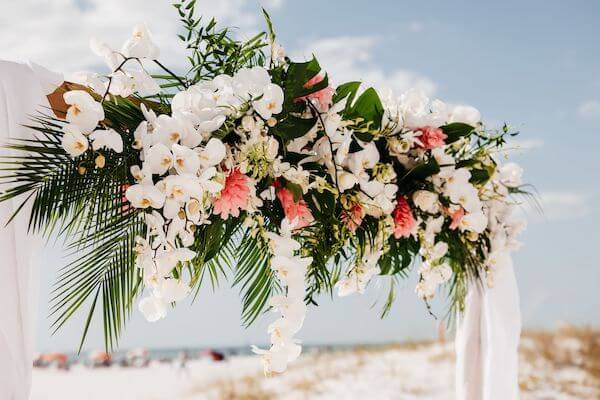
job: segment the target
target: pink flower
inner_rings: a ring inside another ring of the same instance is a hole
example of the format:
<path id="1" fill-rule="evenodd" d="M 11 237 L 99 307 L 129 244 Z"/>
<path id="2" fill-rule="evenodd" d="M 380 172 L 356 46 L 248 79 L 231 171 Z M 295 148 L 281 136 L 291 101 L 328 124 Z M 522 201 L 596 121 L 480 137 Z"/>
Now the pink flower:
<path id="1" fill-rule="evenodd" d="M 394 236 L 397 240 L 402 237 L 406 238 L 410 236 L 415 225 L 416 221 L 414 217 L 411 209 L 405 196 L 400 195 L 397 200 L 397 204 L 395 210 L 393 211 L 394 225 L 395 223 L 394 232 Z"/>
<path id="2" fill-rule="evenodd" d="M 421 134 L 418 138 L 421 143 L 421 148 L 428 149 L 433 149 L 437 147 L 445 146 L 445 140 L 447 136 L 442 129 L 429 126 L 425 126 L 416 129 L 416 131 L 421 132 Z"/>
<path id="3" fill-rule="evenodd" d="M 354 203 L 349 210 L 347 210 L 343 213 L 342 218 L 344 223 L 353 234 L 359 226 L 360 226 L 365 215 L 365 211 L 363 207 L 358 203 Z"/>
<path id="4" fill-rule="evenodd" d="M 131 185 L 127 183 L 123 183 L 122 185 L 121 183 L 121 194 L 122 192 L 121 199 L 121 210 L 123 213 L 127 213 L 132 207 L 127 198 L 125 194 L 127 190 Z"/>
<path id="5" fill-rule="evenodd" d="M 297 202 L 294 201 L 294 197 L 292 192 L 286 188 L 280 188 L 277 192 L 277 196 L 283 208 L 286 219 L 293 222 L 296 218 L 298 222 L 295 229 L 300 229 L 309 225 L 314 219 L 306 203 L 302 198 Z"/>
<path id="6" fill-rule="evenodd" d="M 465 210 L 461 207 L 460 207 L 450 215 L 452 220 L 449 227 L 452 231 L 459 227 L 459 225 L 461 221 L 465 215 Z"/>
<path id="7" fill-rule="evenodd" d="M 315 92 L 308 95 L 299 97 L 295 99 L 296 102 L 308 100 L 315 100 L 319 103 L 319 107 L 320 111 L 327 111 L 332 102 L 332 98 L 335 91 L 334 87 L 329 86 L 327 87 Z M 319 83 L 324 80 L 324 75 L 317 74 L 302 86 L 306 89 L 309 89 L 315 85 Z"/>
<path id="8" fill-rule="evenodd" d="M 225 181 L 224 188 L 220 191 L 220 196 L 214 203 L 213 213 L 221 216 L 222 219 L 228 219 L 229 216 L 239 217 L 240 210 L 246 210 L 249 204 L 250 191 L 249 184 L 249 178 L 243 174 L 236 168 L 230 172 Z"/>

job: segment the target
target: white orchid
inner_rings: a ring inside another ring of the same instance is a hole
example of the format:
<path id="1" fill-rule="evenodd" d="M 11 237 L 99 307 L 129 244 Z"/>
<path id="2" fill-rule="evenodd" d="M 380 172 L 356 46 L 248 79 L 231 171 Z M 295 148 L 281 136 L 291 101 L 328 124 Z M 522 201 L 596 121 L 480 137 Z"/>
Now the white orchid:
<path id="1" fill-rule="evenodd" d="M 211 138 L 206 145 L 199 155 L 202 168 L 207 168 L 218 165 L 226 156 L 226 148 L 222 141 L 216 138 Z"/>
<path id="2" fill-rule="evenodd" d="M 157 209 L 163 206 L 165 199 L 165 195 L 152 184 L 151 181 L 145 181 L 142 183 L 136 184 L 131 186 L 127 189 L 125 194 L 128 201 L 136 208 L 145 209 L 151 207 Z"/>
<path id="3" fill-rule="evenodd" d="M 140 104 L 140 108 L 145 119 L 148 123 L 148 132 L 149 132 L 153 131 L 155 126 L 156 126 L 157 116 L 155 112 L 151 108 L 149 109 L 143 102 Z"/>
<path id="4" fill-rule="evenodd" d="M 182 116 L 177 117 L 161 114 L 153 124 L 154 128 L 153 134 L 157 139 L 157 141 L 170 147 L 172 144 L 179 143 L 186 145 L 189 147 L 196 147 L 185 143 L 186 137 L 197 135 L 198 136 L 191 122 L 185 118 L 181 117 Z"/>
<path id="5" fill-rule="evenodd" d="M 144 150 L 149 148 L 152 144 L 152 137 L 148 133 L 148 121 L 142 121 L 135 130 L 133 135 L 134 137 L 134 141 L 132 144 L 132 148 L 139 150 Z M 142 156 L 144 153 L 142 151 Z"/>
<path id="6" fill-rule="evenodd" d="M 104 110 L 101 104 L 93 99 L 93 98 L 88 92 L 81 90 L 74 90 L 64 93 L 63 97 L 65 102 L 69 107 L 67 108 L 66 119 L 69 123 L 77 126 L 83 134 L 87 134 L 94 130 L 98 124 L 98 122 L 105 118 Z"/>
<path id="7" fill-rule="evenodd" d="M 443 215 L 436 218 L 430 217 L 425 221 L 425 229 L 423 233 L 423 238 L 426 244 L 433 244 L 435 240 L 436 235 L 441 232 L 445 219 Z"/>
<path id="8" fill-rule="evenodd" d="M 176 144 L 172 145 L 172 152 L 174 156 L 174 167 L 179 174 L 196 174 L 200 167 L 201 162 L 198 154 L 193 150 L 187 147 Z"/>
<path id="9" fill-rule="evenodd" d="M 135 165 L 130 167 L 130 172 L 133 177 L 136 181 L 138 183 L 142 182 L 146 177 L 146 171 L 142 170 L 139 166 Z"/>
<path id="10" fill-rule="evenodd" d="M 465 168 L 460 168 L 453 171 L 446 181 L 443 193 L 455 204 L 461 205 L 467 212 L 473 212 L 480 211 L 482 207 L 482 203 L 479 197 L 478 191 L 469 181 L 471 177 L 471 173 Z"/>
<path id="11" fill-rule="evenodd" d="M 355 175 L 359 176 L 366 169 L 371 169 L 379 162 L 380 156 L 376 146 L 374 142 L 370 142 L 364 146 L 363 149 L 357 152 L 349 154 L 347 158 L 347 164 L 349 168 Z"/>
<path id="12" fill-rule="evenodd" d="M 191 261 L 196 255 L 196 253 L 186 248 L 177 248 L 171 250 L 165 251 L 158 255 L 156 261 L 158 272 L 162 277 L 166 277 L 170 275 L 172 271 L 179 263 L 183 263 Z"/>
<path id="13" fill-rule="evenodd" d="M 163 279 L 156 289 L 154 289 L 154 295 L 160 298 L 167 303 L 177 302 L 182 300 L 186 298 L 190 292 L 190 288 L 188 284 L 179 279 Z"/>
<path id="14" fill-rule="evenodd" d="M 160 86 L 156 80 L 149 75 L 146 71 L 142 69 L 134 70 L 128 71 L 128 73 L 131 77 L 133 84 L 133 90 L 143 97 L 152 96 L 158 94 L 161 90 Z"/>
<path id="15" fill-rule="evenodd" d="M 280 295 L 278 296 L 274 296 L 269 299 L 269 305 L 273 307 L 273 311 L 276 311 L 281 313 L 283 317 L 293 321 L 299 321 L 301 325 L 306 315 L 306 304 L 302 301 L 296 301 L 287 297 L 287 296 Z"/>
<path id="16" fill-rule="evenodd" d="M 523 170 L 518 164 L 512 162 L 503 165 L 500 167 L 498 173 L 500 182 L 508 187 L 517 187 L 522 184 L 522 180 Z"/>
<path id="17" fill-rule="evenodd" d="M 232 83 L 235 94 L 241 98 L 247 100 L 258 97 L 258 96 L 262 95 L 264 90 L 271 82 L 270 76 L 265 68 L 258 66 L 250 68 L 241 68 L 233 77 L 233 81 Z"/>
<path id="18" fill-rule="evenodd" d="M 468 231 L 479 234 L 483 233 L 486 228 L 488 224 L 488 219 L 486 215 L 481 211 L 474 212 L 468 213 L 460 220 L 459 227 L 462 231 Z"/>
<path id="19" fill-rule="evenodd" d="M 213 90 L 201 89 L 196 85 L 185 91 L 181 91 L 174 96 L 172 103 L 173 114 L 187 118 L 197 127 L 198 131 L 203 138 L 207 138 L 211 133 L 220 128 L 226 119 L 224 114 L 228 111 L 225 107 L 221 107 L 218 103 L 218 95 Z"/>
<path id="20" fill-rule="evenodd" d="M 273 373 L 283 373 L 287 368 L 288 364 L 298 358 L 301 352 L 301 346 L 295 343 L 286 343 L 283 345 L 274 345 L 268 350 L 264 350 L 252 345 L 252 351 L 256 354 L 261 355 L 265 375 L 269 376 Z"/>
<path id="21" fill-rule="evenodd" d="M 133 78 L 122 70 L 111 73 L 111 82 L 109 90 L 110 94 L 117 96 L 124 97 L 128 97 L 132 95 L 135 91 L 135 82 Z"/>
<path id="22" fill-rule="evenodd" d="M 350 272 L 346 278 L 339 281 L 336 285 L 338 289 L 338 296 L 343 297 L 355 293 L 363 294 L 367 285 L 372 278 L 374 276 L 380 273 L 381 271 L 377 264 L 383 252 L 381 250 L 369 252 L 365 255 Z"/>
<path id="23" fill-rule="evenodd" d="M 448 243 L 441 241 L 436 243 L 432 246 L 426 243 L 427 244 L 420 249 L 420 254 L 426 259 L 430 261 L 435 261 L 440 259 L 446 255 L 448 250 Z"/>
<path id="24" fill-rule="evenodd" d="M 211 194 L 215 195 L 221 191 L 223 187 L 223 183 L 218 181 L 219 180 L 214 179 L 217 175 L 217 169 L 214 167 L 209 167 L 202 172 L 199 177 L 198 181 L 203 190 Z"/>
<path id="25" fill-rule="evenodd" d="M 395 184 L 385 184 L 376 180 L 365 180 L 363 179 L 359 181 L 361 192 L 359 195 L 362 204 L 366 205 L 366 213 L 377 218 L 383 215 L 390 215 L 395 207 L 396 193 L 399 187 Z"/>
<path id="26" fill-rule="evenodd" d="M 155 322 L 166 317 L 167 313 L 167 304 L 160 298 L 153 296 L 148 296 L 139 301 L 138 308 L 148 322 Z"/>
<path id="27" fill-rule="evenodd" d="M 308 193 L 310 172 L 308 170 L 304 170 L 301 165 L 296 168 L 292 167 L 289 168 L 282 174 L 284 178 L 293 183 L 299 185 L 304 193 Z"/>
<path id="28" fill-rule="evenodd" d="M 300 243 L 290 237 L 284 236 L 279 235 L 273 232 L 266 232 L 269 242 L 271 249 L 271 253 L 284 256 L 293 256 L 294 252 L 300 250 Z"/>
<path id="29" fill-rule="evenodd" d="M 159 55 L 159 49 L 153 42 L 150 32 L 144 24 L 137 24 L 134 28 L 130 37 L 124 44 L 120 52 L 127 57 L 138 58 L 156 59 Z"/>
<path id="30" fill-rule="evenodd" d="M 272 115 L 281 113 L 284 99 L 284 93 L 280 86 L 270 83 L 264 88 L 262 97 L 258 100 L 254 101 L 252 104 L 257 113 L 266 120 L 272 117 Z"/>
<path id="31" fill-rule="evenodd" d="M 89 147 L 89 143 L 87 137 L 81 133 L 80 129 L 74 125 L 65 125 L 63 128 L 63 135 L 61 141 L 62 146 L 69 155 L 74 158 L 79 156 L 87 151 Z"/>
<path id="32" fill-rule="evenodd" d="M 289 318 L 287 317 L 279 318 L 272 323 L 268 326 L 267 331 L 270 335 L 270 340 L 273 345 L 284 345 L 289 342 L 293 341 L 293 335 L 298 332 L 302 325 L 304 319 L 304 315 L 302 315 L 301 318 Z"/>
<path id="33" fill-rule="evenodd" d="M 437 193 L 429 191 L 423 190 L 418 190 L 413 193 L 412 199 L 415 205 L 420 209 L 428 213 L 435 214 L 439 212 L 440 208 L 439 197 Z"/>
<path id="34" fill-rule="evenodd" d="M 174 157 L 171 151 L 167 146 L 162 143 L 158 143 L 149 148 L 145 162 L 145 164 L 148 168 L 149 172 L 153 174 L 164 175 L 169 169 L 173 167 L 174 163 Z"/>
<path id="35" fill-rule="evenodd" d="M 97 94 L 103 95 L 106 90 L 107 86 L 107 79 L 103 76 L 97 73 L 79 72 L 73 74 L 70 80 L 75 83 L 81 84 L 90 88 Z"/>
<path id="36" fill-rule="evenodd" d="M 359 179 L 353 174 L 347 171 L 342 171 L 337 174 L 338 181 L 338 186 L 340 191 L 343 192 L 352 188 L 359 182 Z"/>
<path id="37" fill-rule="evenodd" d="M 115 51 L 111 48 L 105 43 L 100 41 L 96 38 L 91 38 L 89 44 L 91 49 L 94 54 L 98 56 L 103 58 L 105 62 L 108 66 L 110 68 L 111 72 L 116 70 L 117 68 L 124 60 L 123 56 L 118 52 Z"/>
<path id="38" fill-rule="evenodd" d="M 92 142 L 92 147 L 95 151 L 103 148 L 112 150 L 120 154 L 123 150 L 123 143 L 121 135 L 113 129 L 108 129 L 106 130 L 97 130 L 90 134 L 89 137 Z"/>

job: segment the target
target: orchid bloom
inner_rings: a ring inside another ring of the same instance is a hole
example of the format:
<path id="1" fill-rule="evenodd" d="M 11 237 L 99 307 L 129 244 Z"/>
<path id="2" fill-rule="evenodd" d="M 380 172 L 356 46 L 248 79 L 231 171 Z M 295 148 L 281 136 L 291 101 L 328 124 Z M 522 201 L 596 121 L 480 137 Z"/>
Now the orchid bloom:
<path id="1" fill-rule="evenodd" d="M 89 147 L 89 143 L 87 137 L 83 135 L 78 127 L 74 125 L 66 125 L 62 128 L 64 133 L 61 140 L 61 144 L 64 149 L 70 156 L 74 158 L 79 156 L 87 151 Z"/>
<path id="2" fill-rule="evenodd" d="M 120 154 L 123 150 L 123 143 L 121 135 L 113 129 L 109 129 L 107 130 L 97 130 L 90 134 L 89 137 L 92 141 L 92 147 L 94 150 L 98 150 L 102 148 L 110 149 Z"/>
<path id="3" fill-rule="evenodd" d="M 64 93 L 63 97 L 65 102 L 68 106 L 66 116 L 66 120 L 80 129 L 82 134 L 87 134 L 94 130 L 98 124 L 98 122 L 105 118 L 104 110 L 101 104 L 93 99 L 91 95 L 87 92 L 82 90 L 72 90 Z"/>

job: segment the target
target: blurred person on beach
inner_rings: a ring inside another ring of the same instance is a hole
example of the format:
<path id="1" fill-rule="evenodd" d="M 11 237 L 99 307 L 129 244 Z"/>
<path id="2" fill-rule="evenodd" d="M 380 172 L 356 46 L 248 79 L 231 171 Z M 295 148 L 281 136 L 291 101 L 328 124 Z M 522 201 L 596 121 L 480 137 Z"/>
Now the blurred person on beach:
<path id="1" fill-rule="evenodd" d="M 178 355 L 173 361 L 173 363 L 177 377 L 181 376 L 189 378 L 190 376 L 190 372 L 187 364 L 189 359 L 188 355 L 186 351 L 181 351 Z"/>

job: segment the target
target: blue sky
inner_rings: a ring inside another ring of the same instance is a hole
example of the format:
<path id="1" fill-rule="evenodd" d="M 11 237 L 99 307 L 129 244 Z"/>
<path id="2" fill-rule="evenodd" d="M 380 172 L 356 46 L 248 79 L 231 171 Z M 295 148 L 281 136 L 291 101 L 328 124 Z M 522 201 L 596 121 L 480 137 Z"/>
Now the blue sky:
<path id="1" fill-rule="evenodd" d="M 525 180 L 535 185 L 545 206 L 545 217 L 526 209 L 530 226 L 521 239 L 526 245 L 514 257 L 521 294 L 523 320 L 525 327 L 554 327 L 560 322 L 599 325 L 600 263 L 597 256 L 599 212 L 596 203 L 599 193 L 600 174 L 596 162 L 600 139 L 600 54 L 598 50 L 600 3 L 593 1 L 439 1 L 417 2 L 393 1 L 312 1 L 270 0 L 268 4 L 281 42 L 291 55 L 309 56 L 314 50 L 336 82 L 348 79 L 366 79 L 378 86 L 390 86 L 399 91 L 415 85 L 446 101 L 471 104 L 480 109 L 485 120 L 494 127 L 506 121 L 523 132 L 516 141 L 524 149 L 510 156 L 525 167 Z M 98 67 L 86 46 L 91 34 L 118 44 L 136 22 L 147 22 L 164 52 L 163 62 L 176 66 L 181 58 L 173 35 L 177 30 L 175 16 L 163 0 L 129 2 L 59 0 L 50 4 L 30 1 L 8 5 L 0 18 L 0 58 L 32 60 L 66 72 Z M 318 309 L 311 309 L 301 336 L 310 343 L 391 341 L 436 335 L 436 324 L 413 294 L 414 281 L 406 281 L 390 316 L 380 322 L 377 308 L 371 309 L 377 291 L 374 286 L 365 297 L 324 300 Z M 151 326 L 136 314 L 123 339 L 122 346 L 236 345 L 265 342 L 268 317 L 249 329 L 239 328 L 240 307 L 236 289 L 228 289 L 226 283 L 213 295 L 208 287 L 194 305 L 182 304 L 163 321 Z M 49 249 L 42 270 L 38 322 L 38 342 L 40 349 L 74 349 L 83 321 L 75 320 L 54 338 L 48 334 L 47 305 L 48 291 L 57 268 L 63 263 L 58 249 Z M 249 33 L 261 26 L 258 2 L 241 0 L 214 2 L 198 0 L 207 11 Z M 99 325 L 91 340 L 91 348 L 100 344 Z M 438 304 L 439 315 L 443 313 L 443 304 Z M 118 3 L 122 10 L 112 15 Z"/>

